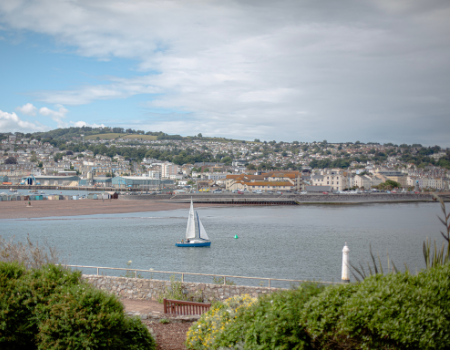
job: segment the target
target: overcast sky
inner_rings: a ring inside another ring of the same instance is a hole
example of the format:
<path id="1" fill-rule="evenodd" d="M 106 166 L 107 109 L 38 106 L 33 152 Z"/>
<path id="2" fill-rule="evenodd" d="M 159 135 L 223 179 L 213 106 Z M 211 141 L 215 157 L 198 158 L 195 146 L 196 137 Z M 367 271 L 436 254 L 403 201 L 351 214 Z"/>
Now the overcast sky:
<path id="1" fill-rule="evenodd" d="M 69 1 L 39 0 L 32 1 L 0 0 L 0 131 L 34 131 L 81 125 L 107 125 L 185 135 L 221 136 L 250 140 L 255 139 L 285 141 L 384 142 L 450 146 L 450 2 L 427 0 L 306 1 L 146 0 L 73 0 Z"/>

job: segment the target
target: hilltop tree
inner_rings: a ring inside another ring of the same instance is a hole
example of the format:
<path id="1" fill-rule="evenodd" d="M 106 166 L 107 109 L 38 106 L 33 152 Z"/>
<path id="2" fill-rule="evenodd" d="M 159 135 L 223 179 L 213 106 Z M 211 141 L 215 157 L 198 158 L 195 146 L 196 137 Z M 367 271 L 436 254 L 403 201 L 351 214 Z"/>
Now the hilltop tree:
<path id="1" fill-rule="evenodd" d="M 4 162 L 6 164 L 17 164 L 17 159 L 14 157 L 11 156 L 7 158 Z"/>

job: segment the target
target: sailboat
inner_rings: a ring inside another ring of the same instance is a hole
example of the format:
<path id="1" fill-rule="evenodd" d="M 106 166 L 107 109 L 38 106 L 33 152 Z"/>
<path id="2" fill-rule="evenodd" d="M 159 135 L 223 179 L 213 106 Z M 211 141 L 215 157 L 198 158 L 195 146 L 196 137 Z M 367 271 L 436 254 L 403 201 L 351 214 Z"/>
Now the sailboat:
<path id="1" fill-rule="evenodd" d="M 194 211 L 192 197 L 191 202 L 186 231 L 186 238 L 185 242 L 179 242 L 174 245 L 180 247 L 208 247 L 212 244 L 208 236 L 196 211 Z"/>

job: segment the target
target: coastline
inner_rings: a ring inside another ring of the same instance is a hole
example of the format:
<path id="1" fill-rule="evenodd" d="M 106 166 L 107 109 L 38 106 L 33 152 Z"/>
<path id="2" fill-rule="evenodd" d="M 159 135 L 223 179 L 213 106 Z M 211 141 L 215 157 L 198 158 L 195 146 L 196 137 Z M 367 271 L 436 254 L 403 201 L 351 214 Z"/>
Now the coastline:
<path id="1" fill-rule="evenodd" d="M 165 211 L 181 209 L 188 209 L 190 204 L 190 196 L 184 195 L 179 195 L 174 198 L 162 198 L 156 199 L 152 196 L 126 196 L 111 200 L 47 200 L 43 201 L 37 200 L 31 201 L 31 207 L 28 207 L 28 201 L 0 201 L 0 220 L 9 219 L 37 218 L 67 216 L 145 212 Z M 338 195 L 279 196 L 280 197 L 248 196 L 219 195 L 215 196 L 194 196 L 195 207 L 213 207 L 291 205 L 304 206 L 314 205 L 337 206 L 350 206 L 375 204 L 424 203 L 430 203 L 434 202 L 431 194 L 416 194 L 412 195 L 394 194 L 387 195 L 368 195 L 364 196 Z M 450 197 L 447 193 L 443 198 L 445 202 L 450 202 Z"/>
<path id="2" fill-rule="evenodd" d="M 148 201 L 130 200 L 126 201 L 112 200 L 70 200 L 61 200 L 59 201 L 31 201 L 31 207 L 27 207 L 28 201 L 14 201 L 0 202 L 0 220 L 10 219 L 56 217 L 61 216 L 76 216 L 85 215 L 125 213 L 162 211 L 182 209 L 189 209 L 189 203 L 171 203 L 159 201 Z M 224 205 L 210 204 L 200 204 L 196 207 L 217 207 Z"/>

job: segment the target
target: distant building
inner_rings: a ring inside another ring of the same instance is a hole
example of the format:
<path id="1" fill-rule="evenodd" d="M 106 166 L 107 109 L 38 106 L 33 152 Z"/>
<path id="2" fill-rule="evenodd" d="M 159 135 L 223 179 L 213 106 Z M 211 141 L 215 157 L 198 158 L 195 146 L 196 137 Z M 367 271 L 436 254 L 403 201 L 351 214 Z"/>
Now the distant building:
<path id="1" fill-rule="evenodd" d="M 246 190 L 250 192 L 260 191 L 265 192 L 273 191 L 271 192 L 284 191 L 301 191 L 303 188 L 302 174 L 298 171 L 271 171 L 273 172 L 264 173 L 260 175 L 249 175 L 245 174 L 235 175 L 227 175 L 226 180 L 226 189 L 231 191 L 236 190 Z"/>
<path id="2" fill-rule="evenodd" d="M 146 176 L 120 176 L 112 178 L 112 187 L 117 188 L 138 188 L 143 190 L 152 189 L 158 189 L 161 185 L 164 189 L 165 186 L 170 186 L 174 184 L 174 181 L 166 179 L 167 180 L 161 180 L 151 179 Z"/>
<path id="3" fill-rule="evenodd" d="M 321 174 L 317 174 L 311 175 L 310 181 L 312 186 L 331 186 L 331 189 L 335 191 L 341 191 L 345 189 L 350 187 L 347 176 L 347 172 L 341 171 L 328 170 L 324 170 Z"/>
<path id="4" fill-rule="evenodd" d="M 159 171 L 155 171 L 151 170 L 150 172 L 149 170 L 149 178 L 155 180 L 160 180 L 161 178 L 161 172 Z"/>
<path id="5" fill-rule="evenodd" d="M 170 175 L 174 175 L 178 174 L 179 170 L 179 166 L 175 164 L 170 163 L 166 163 L 161 166 L 161 177 L 164 178 L 170 178 Z"/>

